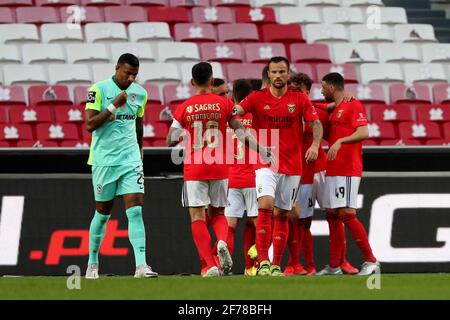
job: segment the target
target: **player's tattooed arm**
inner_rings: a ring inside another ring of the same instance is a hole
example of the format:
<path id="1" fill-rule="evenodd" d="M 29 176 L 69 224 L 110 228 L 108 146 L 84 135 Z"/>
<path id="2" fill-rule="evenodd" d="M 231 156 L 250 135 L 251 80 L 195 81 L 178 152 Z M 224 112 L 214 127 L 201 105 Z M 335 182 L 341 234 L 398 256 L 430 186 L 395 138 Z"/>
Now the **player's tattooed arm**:
<path id="1" fill-rule="evenodd" d="M 305 155 L 306 161 L 309 163 L 314 161 L 317 159 L 320 145 L 323 135 L 323 128 L 321 122 L 317 119 L 310 123 L 313 133 L 313 141 L 310 147 L 307 151 Z"/>
<path id="2" fill-rule="evenodd" d="M 137 140 L 141 154 L 141 159 L 143 159 L 143 117 L 137 117 L 136 120 L 136 128 Z"/>

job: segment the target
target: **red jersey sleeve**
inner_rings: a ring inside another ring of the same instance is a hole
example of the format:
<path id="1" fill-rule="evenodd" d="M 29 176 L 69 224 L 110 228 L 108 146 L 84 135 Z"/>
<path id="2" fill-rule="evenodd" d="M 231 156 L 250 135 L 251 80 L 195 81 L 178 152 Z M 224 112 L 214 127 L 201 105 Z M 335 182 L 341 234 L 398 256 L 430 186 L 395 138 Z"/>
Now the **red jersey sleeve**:
<path id="1" fill-rule="evenodd" d="M 234 104 L 233 100 L 229 99 L 226 99 L 226 115 L 228 124 L 229 122 L 235 118 L 236 118 L 236 115 L 233 114 Z"/>
<path id="2" fill-rule="evenodd" d="M 353 105 L 353 109 L 352 107 L 353 112 L 351 122 L 352 120 L 352 127 L 356 129 L 357 127 L 364 126 L 368 125 L 368 123 L 366 114 L 364 106 L 358 101 L 354 100 Z"/>
<path id="3" fill-rule="evenodd" d="M 253 91 L 255 92 L 252 92 L 242 101 L 238 104 L 244 109 L 245 113 L 253 113 L 255 107 L 255 103 L 257 92 L 258 91 Z"/>
<path id="4" fill-rule="evenodd" d="M 184 128 L 185 126 L 184 118 L 184 114 L 185 108 L 184 103 L 178 105 L 176 109 L 173 114 L 173 118 L 179 122 Z"/>
<path id="5" fill-rule="evenodd" d="M 306 122 L 312 122 L 319 119 L 319 118 L 315 109 L 311 102 L 307 96 L 303 94 L 299 94 L 299 99 L 302 100 L 298 103 L 303 106 L 303 118 L 304 118 Z"/>

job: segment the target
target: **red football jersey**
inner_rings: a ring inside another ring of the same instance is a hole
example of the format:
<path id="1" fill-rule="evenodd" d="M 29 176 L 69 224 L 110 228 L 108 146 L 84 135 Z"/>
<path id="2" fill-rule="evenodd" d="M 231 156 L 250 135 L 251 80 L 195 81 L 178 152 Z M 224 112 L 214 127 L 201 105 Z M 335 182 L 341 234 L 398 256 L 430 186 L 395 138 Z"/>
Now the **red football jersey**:
<path id="1" fill-rule="evenodd" d="M 229 99 L 210 93 L 206 93 L 193 96 L 178 106 L 174 113 L 174 117 L 185 129 L 188 133 L 188 137 L 186 145 L 186 153 L 184 161 L 184 180 L 213 180 L 226 179 L 228 176 L 228 167 L 226 166 L 225 151 L 225 141 L 227 124 L 232 119 L 232 110 L 234 105 Z"/>
<path id="2" fill-rule="evenodd" d="M 228 184 L 229 188 L 251 188 L 255 187 L 255 170 L 253 160 L 258 158 L 256 152 L 250 149 L 238 140 L 232 129 L 231 130 L 234 151 L 232 155 L 233 158 L 229 167 L 229 179 Z M 236 119 L 240 120 L 245 128 L 252 128 L 252 115 L 249 113 L 241 117 L 237 117 Z"/>
<path id="3" fill-rule="evenodd" d="M 307 123 L 318 119 L 317 114 L 312 104 L 306 95 L 296 91 L 288 90 L 282 97 L 278 98 L 272 95 L 269 87 L 265 89 L 253 92 L 245 99 L 240 104 L 246 112 L 253 114 L 253 128 L 257 131 L 259 143 L 265 146 L 271 146 L 275 147 L 274 154 L 278 155 L 276 166 L 278 166 L 277 172 L 292 175 L 302 175 L 302 160 L 301 143 L 296 143 L 302 140 L 303 130 L 303 117 Z M 268 167 L 268 165 L 260 162 L 254 168 Z M 280 140 L 275 142 L 277 133 Z"/>
<path id="4" fill-rule="evenodd" d="M 347 103 L 343 102 L 334 109 L 330 117 L 329 130 L 329 145 L 330 147 L 335 143 L 337 139 L 352 135 L 356 131 L 357 127 L 366 126 L 368 123 L 364 106 L 357 100 L 352 100 Z M 342 144 L 335 159 L 327 162 L 326 175 L 329 176 L 362 176 L 363 165 L 362 162 L 362 142 L 350 144 Z"/>

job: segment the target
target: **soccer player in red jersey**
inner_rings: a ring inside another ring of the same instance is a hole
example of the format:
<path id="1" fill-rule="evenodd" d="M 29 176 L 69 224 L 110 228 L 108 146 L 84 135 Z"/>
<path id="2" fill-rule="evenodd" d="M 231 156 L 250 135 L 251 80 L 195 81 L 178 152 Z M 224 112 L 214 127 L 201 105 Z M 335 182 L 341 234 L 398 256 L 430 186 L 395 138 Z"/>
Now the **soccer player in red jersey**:
<path id="1" fill-rule="evenodd" d="M 215 277 L 221 275 L 212 253 L 211 238 L 205 220 L 205 206 L 208 206 L 208 211 L 212 227 L 218 240 L 216 246 L 220 266 L 224 272 L 229 272 L 232 267 L 232 261 L 226 241 L 228 233 L 228 224 L 224 214 L 224 207 L 228 205 L 227 197 L 228 183 L 228 169 L 225 163 L 225 150 L 224 139 L 228 123 L 234 130 L 239 139 L 246 142 L 253 150 L 259 150 L 264 160 L 271 162 L 267 156 L 269 149 L 258 145 L 253 137 L 247 134 L 240 121 L 233 118 L 233 107 L 234 103 L 230 100 L 212 93 L 213 74 L 211 65 L 206 62 L 201 62 L 193 66 L 191 83 L 195 88 L 195 95 L 178 106 L 174 113 L 174 119 L 167 137 L 167 145 L 174 146 L 181 141 L 185 141 L 186 153 L 184 160 L 184 181 L 182 197 L 183 206 L 188 208 L 192 223 L 191 228 L 194 241 L 200 257 L 207 263 L 207 270 L 203 277 Z M 183 137 L 182 133 L 186 130 L 188 134 Z"/>
<path id="2" fill-rule="evenodd" d="M 364 107 L 360 102 L 354 99 L 348 102 L 344 102 L 344 79 L 340 73 L 329 73 L 322 80 L 322 93 L 326 100 L 334 102 L 336 106 L 329 118 L 329 143 L 330 147 L 328 151 L 325 184 L 325 207 L 330 209 L 327 213 L 330 229 L 330 263 L 319 273 L 327 275 L 343 274 L 340 265 L 345 236 L 341 221 L 349 229 L 364 257 L 364 262 L 358 275 L 369 275 L 375 272 L 380 272 L 380 266 L 372 252 L 365 229 L 356 216 L 358 190 L 363 170 L 362 155 L 362 141 L 369 136 L 366 114 Z"/>
<path id="3" fill-rule="evenodd" d="M 276 163 L 269 166 L 260 163 L 255 166 L 255 180 L 258 199 L 258 216 L 256 226 L 256 247 L 258 254 L 259 266 L 257 274 L 261 276 L 283 276 L 280 266 L 283 253 L 287 243 L 288 227 L 287 215 L 295 202 L 302 172 L 302 158 L 301 144 L 292 142 L 300 141 L 303 133 L 303 119 L 312 126 L 314 140 L 311 146 L 306 152 L 306 158 L 309 163 L 316 160 L 323 132 L 322 127 L 314 108 L 306 95 L 300 92 L 294 92 L 288 88 L 289 70 L 289 61 L 283 57 L 274 57 L 269 60 L 268 67 L 268 76 L 270 80 L 270 86 L 259 91 L 254 91 L 243 101 L 235 107 L 235 113 L 242 116 L 250 112 L 253 116 L 253 128 L 257 131 L 259 142 L 267 138 L 268 144 L 272 146 L 277 154 Z M 273 259 L 271 264 L 267 253 L 272 239 L 273 245 Z M 272 233 L 272 216 L 274 217 L 273 234 Z"/>
<path id="4" fill-rule="evenodd" d="M 229 86 L 223 79 L 217 78 L 213 80 L 213 84 L 212 93 L 216 94 L 220 96 L 227 97 L 229 96 Z"/>

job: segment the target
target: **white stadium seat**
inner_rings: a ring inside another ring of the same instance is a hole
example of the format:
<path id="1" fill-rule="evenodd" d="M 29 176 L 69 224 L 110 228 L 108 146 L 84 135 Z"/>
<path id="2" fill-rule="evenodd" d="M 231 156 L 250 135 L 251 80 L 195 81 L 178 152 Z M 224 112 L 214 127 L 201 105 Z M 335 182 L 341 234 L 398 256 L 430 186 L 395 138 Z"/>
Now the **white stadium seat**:
<path id="1" fill-rule="evenodd" d="M 341 5 L 340 1 L 342 0 L 299 0 L 299 5 L 302 6 L 339 6 Z"/>
<path id="2" fill-rule="evenodd" d="M 40 39 L 38 33 L 37 27 L 33 24 L 0 24 L 0 43 L 7 44 L 15 44 L 32 43 L 36 43 L 40 42 Z"/>
<path id="3" fill-rule="evenodd" d="M 423 44 L 422 47 L 423 61 L 429 63 L 429 62 L 448 63 L 450 62 L 450 44 L 447 44 L 442 43 L 438 44 Z"/>
<path id="4" fill-rule="evenodd" d="M 432 25 L 424 24 L 409 24 L 405 25 L 398 25 L 394 26 L 395 37 L 397 42 L 403 42 L 424 43 L 437 42 L 435 35 L 434 30 Z"/>
<path id="5" fill-rule="evenodd" d="M 200 55 L 199 50 L 197 44 L 193 43 L 185 42 L 163 42 L 157 44 L 158 56 L 158 60 L 162 62 L 179 62 L 200 61 Z"/>
<path id="6" fill-rule="evenodd" d="M 39 64 L 62 63 L 66 63 L 66 55 L 64 50 L 62 46 L 58 44 L 27 44 L 22 46 L 22 52 L 23 62 L 26 64 L 32 64 L 36 63 Z"/>
<path id="7" fill-rule="evenodd" d="M 21 57 L 17 46 L 15 45 L 9 44 L 7 45 L 0 45 L 0 64 L 12 63 L 14 64 L 21 63 Z"/>
<path id="8" fill-rule="evenodd" d="M 378 43 L 389 42 L 394 42 L 394 36 L 389 27 L 385 25 L 381 25 L 379 29 L 369 29 L 365 23 L 361 25 L 351 25 L 349 26 L 351 37 L 352 42 Z"/>
<path id="9" fill-rule="evenodd" d="M 168 41 L 172 41 L 172 37 L 170 32 L 169 25 L 165 22 L 141 22 L 139 23 L 133 23 L 129 24 L 128 28 L 130 40 L 131 42 L 152 41 L 161 41 L 165 40 Z"/>
<path id="10" fill-rule="evenodd" d="M 415 44 L 401 43 L 388 43 L 384 44 L 378 44 L 378 53 L 380 58 L 380 62 L 385 63 L 402 63 L 421 62 L 421 56 L 418 48 Z"/>
<path id="11" fill-rule="evenodd" d="M 373 45 L 366 43 L 338 43 L 333 45 L 334 58 L 334 62 L 338 64 L 351 63 L 374 63 L 379 62 L 378 56 L 376 51 Z"/>
<path id="12" fill-rule="evenodd" d="M 128 41 L 126 29 L 124 24 L 120 23 L 88 23 L 85 27 L 86 42 L 111 42 Z"/>
<path id="13" fill-rule="evenodd" d="M 443 65 L 434 63 L 435 64 L 410 64 L 404 65 L 405 79 L 406 83 L 417 83 L 417 82 L 421 83 L 447 82 L 447 77 L 446 72 Z"/>
<path id="14" fill-rule="evenodd" d="M 254 6 L 257 7 L 267 6 L 274 7 L 293 7 L 297 6 L 297 0 L 254 0 Z"/>
<path id="15" fill-rule="evenodd" d="M 85 43 L 83 44 L 71 44 L 67 45 L 66 49 L 67 51 L 68 63 L 72 64 L 79 63 L 91 64 L 98 63 L 110 63 L 110 58 L 105 44 L 97 43 Z"/>
<path id="16" fill-rule="evenodd" d="M 147 43 L 111 43 L 112 61 L 115 64 L 123 53 L 131 53 L 138 57 L 141 63 L 148 62 L 155 62 L 156 60 L 151 45 Z"/>
<path id="17" fill-rule="evenodd" d="M 306 31 L 306 36 L 308 43 L 321 42 L 349 42 L 349 37 L 345 26 L 341 24 L 310 24 L 305 27 Z"/>
<path id="18" fill-rule="evenodd" d="M 319 8 L 311 7 L 283 7 L 278 9 L 278 23 L 283 24 L 299 23 L 303 24 L 318 23 L 322 23 L 321 14 Z"/>
<path id="19" fill-rule="evenodd" d="M 404 78 L 401 66 L 398 64 L 391 63 L 387 64 L 377 64 L 372 63 L 368 64 L 361 64 L 361 73 L 362 83 L 366 83 L 366 84 L 370 83 L 383 82 L 389 83 L 396 82 L 403 82 Z"/>
<path id="20" fill-rule="evenodd" d="M 407 18 L 406 11 L 404 8 L 400 7 L 380 7 L 380 14 L 381 24 L 395 25 L 396 24 L 404 24 L 408 23 Z M 373 13 L 367 11 L 367 15 L 369 16 Z"/>
<path id="21" fill-rule="evenodd" d="M 94 83 L 98 83 L 96 82 L 102 81 L 111 77 L 115 72 L 115 64 L 111 63 L 98 63 L 100 64 L 96 64 L 92 65 L 93 84 Z"/>
<path id="22" fill-rule="evenodd" d="M 144 63 L 140 65 L 138 77 L 138 82 L 141 83 L 151 82 L 164 83 L 176 83 L 182 80 L 176 64 L 174 63 Z"/>
<path id="23" fill-rule="evenodd" d="M 51 65 L 48 67 L 49 77 L 49 84 L 53 85 L 56 84 L 84 84 L 82 83 L 90 84 L 91 82 L 90 72 L 88 66 L 84 64 L 63 64 L 59 65 Z"/>
<path id="24" fill-rule="evenodd" d="M 84 41 L 84 40 L 81 28 L 68 28 L 66 24 L 51 24 L 42 24 L 41 29 L 42 43 L 80 43 Z"/>
<path id="25" fill-rule="evenodd" d="M 359 8 L 347 8 L 343 7 L 337 8 L 333 7 L 323 8 L 323 21 L 327 23 L 332 23 L 332 24 L 336 23 L 343 24 L 362 24 L 366 22 L 366 18 L 365 11 Z"/>
<path id="26" fill-rule="evenodd" d="M 181 65 L 181 75 L 182 79 L 181 79 L 183 83 L 189 83 L 191 79 L 192 69 L 192 68 L 195 63 L 184 63 L 182 64 Z M 216 78 L 225 80 L 225 79 L 222 66 L 219 62 L 210 62 L 213 70 L 213 77 Z"/>
<path id="27" fill-rule="evenodd" d="M 342 2 L 342 6 L 349 7 L 360 7 L 379 6 L 384 6 L 382 0 L 341 0 Z"/>
<path id="28" fill-rule="evenodd" d="M 6 65 L 3 69 L 4 79 L 4 83 L 8 85 L 14 84 L 29 85 L 43 84 L 47 84 L 47 79 L 45 70 L 43 66 L 39 65 Z"/>

